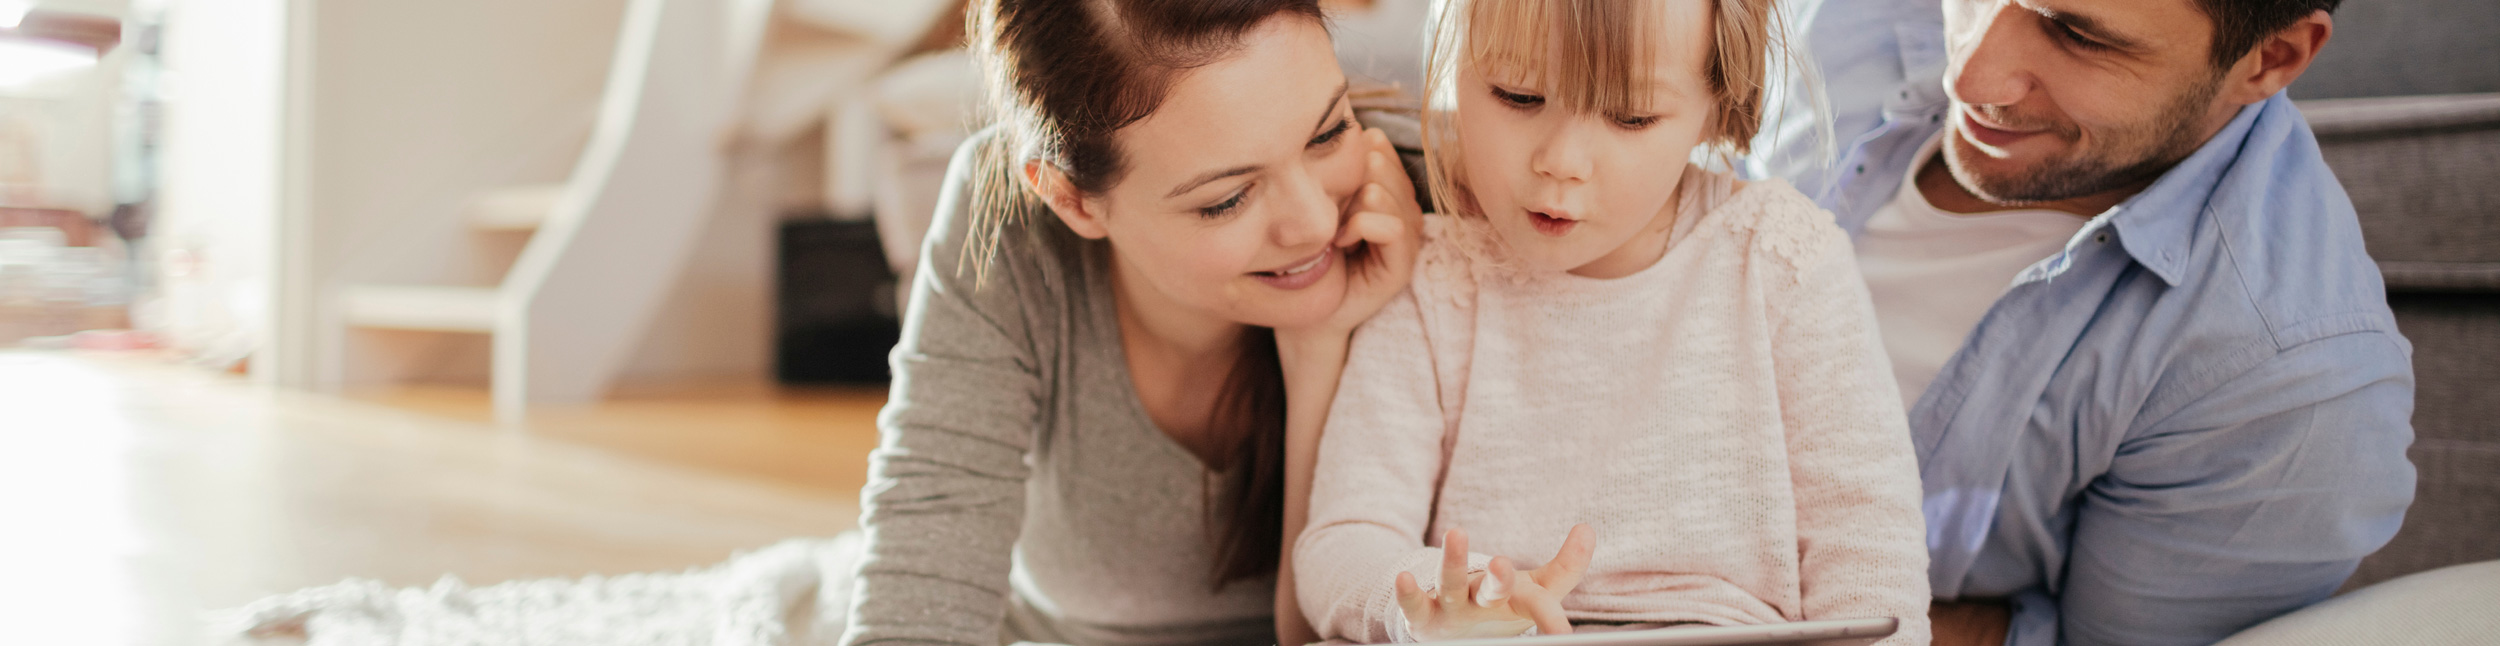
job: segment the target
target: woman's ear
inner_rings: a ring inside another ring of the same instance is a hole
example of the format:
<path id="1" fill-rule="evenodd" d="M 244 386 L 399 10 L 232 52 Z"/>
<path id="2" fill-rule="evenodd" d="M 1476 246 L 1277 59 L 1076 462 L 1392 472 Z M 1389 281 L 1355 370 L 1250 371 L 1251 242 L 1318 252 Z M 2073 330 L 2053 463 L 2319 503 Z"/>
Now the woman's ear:
<path id="1" fill-rule="evenodd" d="M 1074 232 L 1087 239 L 1101 239 L 1107 236 L 1107 230 L 1102 221 L 1101 215 L 1091 208 L 1081 191 L 1077 190 L 1061 171 L 1053 165 L 1036 159 L 1023 162 L 1018 175 L 1028 189 L 1041 199 L 1056 216 Z"/>

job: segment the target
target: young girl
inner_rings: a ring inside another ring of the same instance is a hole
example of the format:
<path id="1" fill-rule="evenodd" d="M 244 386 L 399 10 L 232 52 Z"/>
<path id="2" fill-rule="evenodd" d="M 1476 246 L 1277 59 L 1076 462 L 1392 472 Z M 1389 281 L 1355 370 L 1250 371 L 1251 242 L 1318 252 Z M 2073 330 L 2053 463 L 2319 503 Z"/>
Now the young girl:
<path id="1" fill-rule="evenodd" d="M 1906 424 L 1846 236 L 1809 200 L 1780 181 L 1744 183 L 1688 163 L 1694 150 L 1741 155 L 1757 127 L 1774 13 L 1770 0 L 1445 0 L 1429 57 L 1427 147 L 1434 200 L 1450 215 L 1431 217 L 1411 290 L 1358 330 L 1318 451 L 1307 526 L 1294 549 L 1300 605 L 1322 636 L 1369 642 L 1566 632 L 1591 626 L 1729 625 L 1894 616 L 1901 627 L 1886 644 L 1926 644 L 1928 593 L 1918 477 Z"/>

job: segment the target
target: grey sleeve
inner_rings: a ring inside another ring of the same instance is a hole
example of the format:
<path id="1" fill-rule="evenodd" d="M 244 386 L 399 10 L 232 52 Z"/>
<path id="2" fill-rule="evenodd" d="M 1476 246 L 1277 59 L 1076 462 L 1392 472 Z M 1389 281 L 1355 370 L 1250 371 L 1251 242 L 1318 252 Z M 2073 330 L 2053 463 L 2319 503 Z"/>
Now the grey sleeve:
<path id="1" fill-rule="evenodd" d="M 842 644 L 997 644 L 1007 601 L 1011 553 L 1021 530 L 1029 469 L 1026 459 L 1041 419 L 1045 389 L 1025 305 L 1020 289 L 1048 281 L 1018 273 L 1046 269 L 1035 263 L 1003 259 L 993 262 L 979 285 L 965 262 L 970 180 L 977 138 L 957 151 L 927 240 L 899 342 L 890 357 L 893 374 L 889 402 L 877 419 L 882 443 L 870 456 L 869 482 L 861 494 L 867 550 L 858 568 L 851 613 Z"/>

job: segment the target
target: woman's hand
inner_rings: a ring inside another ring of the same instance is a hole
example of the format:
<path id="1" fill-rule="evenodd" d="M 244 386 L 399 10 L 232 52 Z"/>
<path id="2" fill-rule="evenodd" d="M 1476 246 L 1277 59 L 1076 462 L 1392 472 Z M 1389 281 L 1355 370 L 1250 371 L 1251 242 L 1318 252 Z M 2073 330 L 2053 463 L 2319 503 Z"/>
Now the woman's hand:
<path id="1" fill-rule="evenodd" d="M 1348 275 L 1346 293 L 1337 311 L 1311 332 L 1343 337 L 1377 312 L 1411 281 L 1422 228 L 1422 214 L 1411 182 L 1387 136 L 1377 129 L 1364 129 L 1359 137 L 1366 147 L 1366 179 L 1333 244 L 1344 251 Z"/>
<path id="2" fill-rule="evenodd" d="M 1594 549 L 1593 531 L 1586 525 L 1576 525 L 1553 560 L 1532 571 L 1520 573 L 1506 557 L 1494 557 L 1485 572 L 1469 573 L 1466 536 L 1456 528 L 1445 534 L 1441 584 L 1434 592 L 1421 589 L 1411 573 L 1400 573 L 1396 581 L 1398 597 L 1412 635 L 1421 641 L 1519 636 L 1532 626 L 1547 635 L 1569 634 L 1572 629 L 1559 601 L 1574 589 L 1585 571 Z"/>

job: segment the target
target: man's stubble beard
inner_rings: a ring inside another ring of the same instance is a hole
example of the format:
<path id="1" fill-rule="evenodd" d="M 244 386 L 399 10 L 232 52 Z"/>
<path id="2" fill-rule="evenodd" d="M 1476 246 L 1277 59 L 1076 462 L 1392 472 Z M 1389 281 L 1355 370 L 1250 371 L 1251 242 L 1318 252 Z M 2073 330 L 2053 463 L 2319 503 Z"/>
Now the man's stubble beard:
<path id="1" fill-rule="evenodd" d="M 2097 140 L 2109 143 L 2120 150 L 2098 150 L 2082 156 L 2068 155 L 2049 160 L 2005 177 L 1981 175 L 1971 171 L 1964 162 L 1961 142 L 1948 141 L 1943 147 L 1946 164 L 1955 181 L 1976 198 L 2001 206 L 2020 207 L 2087 197 L 2150 182 L 2202 146 L 2203 117 L 2220 88 L 2220 74 L 2173 99 L 2154 119 L 2106 133 Z"/>

